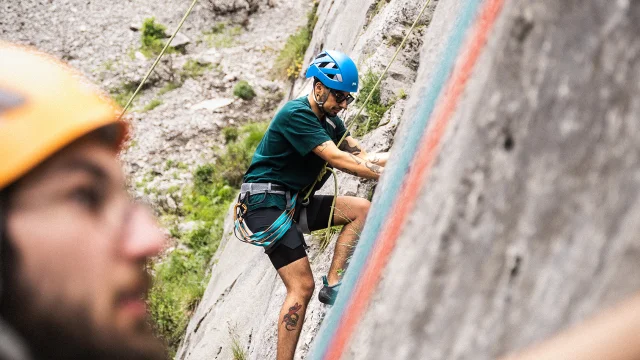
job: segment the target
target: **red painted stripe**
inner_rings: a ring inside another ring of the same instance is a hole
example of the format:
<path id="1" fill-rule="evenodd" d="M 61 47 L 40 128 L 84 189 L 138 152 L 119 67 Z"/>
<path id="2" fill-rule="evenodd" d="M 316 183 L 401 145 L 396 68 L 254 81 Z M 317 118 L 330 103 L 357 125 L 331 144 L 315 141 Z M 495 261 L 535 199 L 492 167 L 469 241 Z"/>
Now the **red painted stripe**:
<path id="1" fill-rule="evenodd" d="M 368 304 L 370 299 L 378 284 L 383 270 L 401 233 L 404 224 L 416 202 L 416 193 L 426 181 L 438 152 L 439 146 L 448 124 L 453 115 L 468 80 L 487 40 L 489 34 L 503 6 L 504 0 L 486 0 L 466 47 L 457 62 L 444 94 L 433 114 L 430 125 L 423 138 L 422 144 L 406 178 L 386 226 L 381 232 L 376 242 L 376 246 L 371 257 L 367 262 L 364 270 L 344 313 L 342 324 L 335 333 L 324 359 L 331 360 L 339 360 Z"/>

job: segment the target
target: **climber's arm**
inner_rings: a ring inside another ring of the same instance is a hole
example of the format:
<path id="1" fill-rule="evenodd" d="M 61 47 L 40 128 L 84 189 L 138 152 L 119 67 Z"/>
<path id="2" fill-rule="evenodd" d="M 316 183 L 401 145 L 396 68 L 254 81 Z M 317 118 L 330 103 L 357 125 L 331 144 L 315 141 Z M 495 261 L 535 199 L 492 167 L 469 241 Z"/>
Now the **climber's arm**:
<path id="1" fill-rule="evenodd" d="M 340 143 L 339 149 L 345 152 L 350 153 L 364 160 L 376 165 L 381 166 L 385 166 L 388 159 L 388 153 L 367 153 L 357 140 L 351 136 L 347 136 L 341 144 Z"/>
<path id="2" fill-rule="evenodd" d="M 356 156 L 352 153 L 340 150 L 332 141 L 327 141 L 313 149 L 314 153 L 329 163 L 331 166 L 349 174 L 370 179 L 378 179 L 384 169 L 383 167 Z"/>

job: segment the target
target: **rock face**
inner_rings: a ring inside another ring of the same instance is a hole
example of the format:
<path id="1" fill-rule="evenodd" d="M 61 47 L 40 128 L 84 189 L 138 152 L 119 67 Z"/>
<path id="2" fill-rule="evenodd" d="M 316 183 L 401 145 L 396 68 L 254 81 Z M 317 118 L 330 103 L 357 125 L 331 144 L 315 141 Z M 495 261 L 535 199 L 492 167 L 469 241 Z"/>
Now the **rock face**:
<path id="1" fill-rule="evenodd" d="M 275 359 L 278 315 L 286 293 L 284 286 L 261 249 L 240 242 L 233 236 L 228 216 L 227 230 L 211 269 L 211 279 L 204 296 L 188 327 L 185 339 L 177 354 L 175 359 L 231 359 L 234 340 L 244 348 L 250 359 Z M 391 58 L 399 42 L 382 40 L 381 35 L 390 24 L 399 23 L 401 28 L 398 32 L 407 31 L 419 10 L 413 1 L 394 0 L 377 5 L 377 1 L 365 0 L 350 1 L 321 2 L 318 11 L 318 21 L 310 47 L 305 56 L 307 63 L 321 49 L 336 49 L 346 52 L 355 59 L 362 59 L 359 69 L 361 73 L 371 70 L 380 72 Z M 409 90 L 416 76 L 417 66 L 416 54 L 422 45 L 422 37 L 433 10 L 433 5 L 422 21 L 422 25 L 410 39 L 412 45 L 403 50 L 389 74 L 387 80 L 402 73 L 403 79 L 402 84 L 390 82 L 383 84 L 382 89 L 391 98 L 401 89 Z M 407 101 L 398 98 L 385 115 L 381 122 L 382 126 L 363 137 L 361 142 L 368 151 L 379 152 L 389 150 L 393 142 L 393 137 Z M 315 294 L 308 308 L 295 359 L 302 359 L 306 357 L 324 318 L 327 307 L 319 302 Z M 325 251 L 320 250 L 320 238 L 308 237 L 307 242 L 311 247 L 308 252 L 316 282 L 316 291 L 322 287 L 321 276 L 327 273 L 333 253 L 335 236 Z M 358 179 L 338 171 L 339 194 L 371 197 L 375 183 Z M 301 78 L 295 82 L 289 97 L 297 97 L 309 92 L 310 83 Z M 334 194 L 333 180 L 329 180 L 319 194 Z M 357 110 L 351 108 L 345 117 L 349 121 Z M 366 27 L 364 33 L 358 27 Z M 341 34 L 337 38 L 331 34 Z M 342 7 L 344 11 L 337 12 Z"/>
<path id="2" fill-rule="evenodd" d="M 360 359 L 492 359 L 550 335 L 623 298 L 640 288 L 638 242 L 640 202 L 639 129 L 638 121 L 640 81 L 640 4 L 632 2 L 526 1 L 507 1 L 448 129 L 439 156 L 428 180 L 416 192 L 418 204 L 411 214 L 384 273 L 384 278 L 344 358 Z M 421 78 L 428 79 L 429 68 L 421 68 Z M 448 16 L 442 6 L 436 15 Z"/>

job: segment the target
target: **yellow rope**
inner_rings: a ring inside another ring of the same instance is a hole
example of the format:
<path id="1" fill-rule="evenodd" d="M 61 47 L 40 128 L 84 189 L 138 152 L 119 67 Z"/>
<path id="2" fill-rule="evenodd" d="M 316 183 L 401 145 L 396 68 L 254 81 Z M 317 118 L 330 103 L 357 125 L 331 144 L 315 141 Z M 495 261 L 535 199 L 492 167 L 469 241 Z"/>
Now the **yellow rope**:
<path id="1" fill-rule="evenodd" d="M 394 62 L 399 53 L 404 46 L 408 38 L 412 32 L 428 6 L 432 0 L 427 0 L 420 12 L 414 21 L 406 36 L 403 39 L 395 53 L 385 69 L 370 92 L 365 102 L 360 109 L 361 110 L 365 107 L 366 103 L 370 100 L 375 90 L 379 85 L 383 77 L 385 76 L 393 62 Z M 371 120 L 370 116 L 365 126 L 368 129 Z M 338 144 L 339 145 L 346 136 L 346 133 Z M 354 119 L 357 119 L 357 116 L 360 115 L 360 111 L 359 111 Z M 351 124 L 355 123 L 355 121 Z"/>
<path id="2" fill-rule="evenodd" d="M 165 53 L 174 38 L 177 34 L 192 11 L 198 0 L 193 0 L 191 4 L 186 13 L 185 13 L 177 27 L 154 62 L 137 88 L 133 94 L 128 101 L 119 117 L 120 118 L 124 115 L 145 83 L 148 79 L 159 62 L 161 58 Z"/>

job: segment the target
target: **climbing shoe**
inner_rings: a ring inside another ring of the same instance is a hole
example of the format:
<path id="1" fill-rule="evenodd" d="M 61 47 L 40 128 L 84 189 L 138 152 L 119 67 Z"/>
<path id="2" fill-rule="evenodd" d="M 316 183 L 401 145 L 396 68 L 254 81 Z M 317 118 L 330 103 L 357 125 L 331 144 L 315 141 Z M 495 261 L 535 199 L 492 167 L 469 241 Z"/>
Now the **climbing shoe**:
<path id="1" fill-rule="evenodd" d="M 338 292 L 337 288 L 341 285 L 341 281 L 331 286 L 328 285 L 328 281 L 326 276 L 322 277 L 324 287 L 319 291 L 318 297 L 320 302 L 329 305 L 333 305 L 335 301 Z"/>

